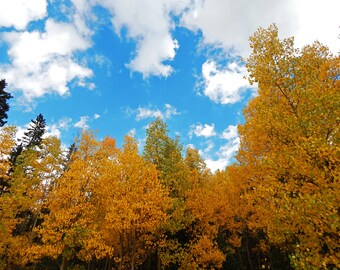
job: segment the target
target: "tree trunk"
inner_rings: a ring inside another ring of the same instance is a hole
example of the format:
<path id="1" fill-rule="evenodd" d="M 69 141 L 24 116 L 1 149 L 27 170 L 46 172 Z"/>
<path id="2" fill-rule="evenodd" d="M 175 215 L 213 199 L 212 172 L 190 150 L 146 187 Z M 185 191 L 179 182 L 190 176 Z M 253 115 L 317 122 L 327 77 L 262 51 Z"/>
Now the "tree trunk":
<path id="1" fill-rule="evenodd" d="M 109 256 L 105 261 L 105 268 L 103 269 L 107 270 L 111 270 L 112 268 L 112 260 Z"/>
<path id="2" fill-rule="evenodd" d="M 40 213 L 38 213 L 34 221 L 33 226 L 30 233 L 29 238 L 29 242 L 32 243 L 33 239 L 33 231 L 36 226 L 38 219 Z"/>
<path id="3" fill-rule="evenodd" d="M 250 255 L 249 247 L 248 236 L 246 236 L 246 249 L 247 257 L 249 265 L 249 269 L 252 270 L 253 270 L 253 267 Z"/>
<path id="4" fill-rule="evenodd" d="M 161 270 L 161 262 L 158 251 L 157 253 L 157 270 Z"/>
<path id="5" fill-rule="evenodd" d="M 239 262 L 239 266 L 238 264 L 239 269 L 243 270 L 244 268 L 242 256 L 240 249 L 241 247 L 237 249 L 237 251 Z"/>
<path id="6" fill-rule="evenodd" d="M 119 265 L 119 269 L 123 269 L 123 235 L 124 234 L 120 233 L 120 238 L 119 236 L 120 243 L 120 247 L 119 252 L 120 258 Z"/>
<path id="7" fill-rule="evenodd" d="M 62 262 L 60 268 L 60 270 L 66 270 L 67 268 L 67 259 L 64 257 L 62 257 Z"/>
<path id="8" fill-rule="evenodd" d="M 134 270 L 135 268 L 135 251 L 136 233 L 135 228 L 132 228 L 132 238 L 131 236 L 132 240 L 131 243 L 132 247 L 131 262 L 131 270 Z"/>

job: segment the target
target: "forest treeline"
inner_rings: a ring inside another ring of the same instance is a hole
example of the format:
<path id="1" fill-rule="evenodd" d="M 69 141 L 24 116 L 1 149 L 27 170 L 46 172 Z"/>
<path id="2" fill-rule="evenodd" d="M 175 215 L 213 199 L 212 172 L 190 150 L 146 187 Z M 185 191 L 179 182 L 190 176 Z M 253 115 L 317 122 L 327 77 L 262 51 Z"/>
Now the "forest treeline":
<path id="1" fill-rule="evenodd" d="M 340 57 L 332 55 L 326 47 L 316 42 L 299 50 L 294 48 L 293 38 L 279 39 L 277 26 L 273 25 L 266 29 L 260 29 L 249 39 L 252 52 L 246 63 L 250 82 L 257 84 L 258 92 L 244 110 L 245 123 L 238 127 L 241 143 L 235 162 L 224 170 L 211 173 L 197 150 L 192 148 L 183 149 L 179 138 L 170 138 L 166 123 L 160 118 L 148 125 L 144 149 L 140 154 L 135 138 L 126 135 L 123 147 L 118 148 L 113 138 L 97 139 L 92 131 L 85 131 L 65 153 L 58 138 L 44 136 L 46 122 L 41 114 L 33 121 L 19 144 L 15 141 L 16 127 L 6 125 L 9 95 L 4 79 L 0 85 L 0 269 L 236 269 L 340 269 L 340 194 L 339 190 L 340 162 L 339 140 L 340 104 Z"/>

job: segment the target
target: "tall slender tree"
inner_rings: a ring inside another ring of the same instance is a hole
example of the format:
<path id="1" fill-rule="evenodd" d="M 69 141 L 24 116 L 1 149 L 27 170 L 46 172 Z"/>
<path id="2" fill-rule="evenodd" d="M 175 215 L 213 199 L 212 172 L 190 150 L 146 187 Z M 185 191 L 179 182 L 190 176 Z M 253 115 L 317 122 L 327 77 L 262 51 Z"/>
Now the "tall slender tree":
<path id="1" fill-rule="evenodd" d="M 5 80 L 4 79 L 0 80 L 0 127 L 4 126 L 7 122 L 6 120 L 8 116 L 7 115 L 7 110 L 8 112 L 10 105 L 9 107 L 8 100 L 13 97 L 12 96 L 11 94 L 5 91 L 6 85 L 7 85 Z"/>
<path id="2" fill-rule="evenodd" d="M 35 120 L 31 120 L 30 126 L 27 131 L 27 132 L 24 133 L 24 139 L 23 137 L 24 146 L 27 148 L 38 145 L 41 143 L 43 135 L 44 135 L 46 127 L 46 122 L 42 114 L 39 114 L 36 118 Z"/>

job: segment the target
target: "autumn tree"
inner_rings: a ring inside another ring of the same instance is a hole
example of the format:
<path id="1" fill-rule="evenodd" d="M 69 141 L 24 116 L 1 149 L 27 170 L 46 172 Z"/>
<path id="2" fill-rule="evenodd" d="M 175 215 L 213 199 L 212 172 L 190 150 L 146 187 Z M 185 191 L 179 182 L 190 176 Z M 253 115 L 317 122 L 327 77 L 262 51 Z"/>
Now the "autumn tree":
<path id="1" fill-rule="evenodd" d="M 118 168 L 118 174 L 115 180 L 111 175 L 111 182 L 116 187 L 107 198 L 111 201 L 106 220 L 112 224 L 108 227 L 112 229 L 112 235 L 119 239 L 119 265 L 121 270 L 125 264 L 130 269 L 136 269 L 154 249 L 158 230 L 162 224 L 166 221 L 167 217 L 166 211 L 169 205 L 167 189 L 163 187 L 158 177 L 158 173 L 154 165 L 144 160 L 138 153 L 138 149 L 136 141 L 132 138 L 127 136 L 122 150 L 118 156 L 119 163 Z"/>
<path id="2" fill-rule="evenodd" d="M 167 265 L 178 265 L 183 250 L 181 246 L 186 242 L 186 230 L 192 220 L 185 210 L 185 205 L 186 195 L 190 185 L 188 181 L 182 155 L 182 146 L 179 142 L 179 138 L 172 139 L 168 134 L 168 129 L 166 123 L 160 118 L 158 118 L 149 124 L 146 133 L 146 141 L 143 152 L 144 159 L 154 164 L 159 172 L 159 178 L 164 187 L 169 189 L 171 200 L 171 207 L 169 211 L 170 217 L 167 224 L 164 228 L 164 234 L 160 235 L 160 239 L 166 236 L 167 240 L 163 241 L 159 248 L 159 253 L 157 256 L 157 261 L 158 269 Z"/>
<path id="3" fill-rule="evenodd" d="M 3 262 L 7 262 L 7 267 L 11 268 L 15 266 L 23 265 L 28 262 L 29 258 L 27 251 L 36 239 L 35 228 L 41 223 L 43 214 L 46 210 L 46 202 L 50 191 L 53 187 L 55 181 L 60 175 L 62 171 L 62 154 L 59 140 L 54 137 L 49 137 L 42 140 L 39 146 L 33 148 L 25 149 L 18 158 L 15 166 L 9 177 L 9 183 L 8 192 L 4 193 L 1 198 L 2 208 L 7 210 L 3 212 L 3 220 L 6 224 L 6 229 L 8 232 L 8 236 L 5 242 L 6 243 L 5 256 Z"/>
<path id="4" fill-rule="evenodd" d="M 222 265 L 225 260 L 225 256 L 219 248 L 217 241 L 218 233 L 223 229 L 224 219 L 221 213 L 227 208 L 225 197 L 222 190 L 217 187 L 215 179 L 199 154 L 198 150 L 191 147 L 186 148 L 186 155 L 184 161 L 187 176 L 191 187 L 188 191 L 185 203 L 186 214 L 191 217 L 192 221 L 190 225 L 187 229 L 187 241 L 184 246 L 184 250 L 180 264 L 180 269 L 221 269 Z"/>
<path id="5" fill-rule="evenodd" d="M 166 220 L 166 211 L 168 203 L 167 190 L 161 185 L 155 166 L 147 162 L 139 155 L 136 142 L 131 137 L 126 137 L 123 149 L 119 150 L 116 146 L 114 140 L 108 137 L 99 143 L 91 133 L 84 132 L 70 163 L 68 170 L 59 178 L 49 198 L 48 205 L 50 210 L 37 232 L 41 239 L 41 244 L 32 248 L 31 253 L 41 257 L 47 256 L 58 260 L 60 264 L 60 269 L 66 269 L 76 260 L 86 262 L 88 266 L 103 263 L 100 269 L 110 269 L 114 266 L 119 269 L 134 269 L 144 261 L 146 255 L 154 249 L 153 240 L 159 225 Z"/>
<path id="6" fill-rule="evenodd" d="M 6 126 L 8 127 L 1 127 L 0 130 L 0 198 L 5 191 L 6 193 L 6 190 L 9 186 L 8 182 L 9 178 L 8 172 L 10 168 L 11 163 L 9 159 L 11 152 L 15 145 L 15 135 L 16 131 L 15 127 L 10 127 Z"/>
<path id="7" fill-rule="evenodd" d="M 5 261 L 6 261 L 7 246 L 8 242 L 12 235 L 11 234 L 14 226 L 12 216 L 12 210 L 8 201 L 3 195 L 8 192 L 9 183 L 8 185 L 9 178 L 8 172 L 10 165 L 8 158 L 15 144 L 15 135 L 16 131 L 14 127 L 7 127 L 9 126 L 0 128 L 0 180 L 0 243 L 0 269 L 5 269 L 6 265 Z"/>
<path id="8" fill-rule="evenodd" d="M 159 118 L 152 122 L 151 122 L 146 131 L 146 140 L 143 152 L 143 155 L 146 160 L 154 164 L 160 173 L 160 178 L 164 185 L 170 189 L 170 195 L 173 197 L 179 196 L 183 187 L 185 180 L 182 174 L 184 172 L 181 168 L 183 161 L 181 152 L 182 150 L 182 146 L 179 142 L 178 138 L 173 139 L 169 137 L 168 133 L 168 129 L 166 123 L 160 118 Z"/>
<path id="9" fill-rule="evenodd" d="M 96 186 L 95 183 L 99 176 L 97 173 L 99 164 L 97 151 L 98 153 L 99 144 L 91 133 L 84 132 L 77 147 L 79 149 L 75 154 L 68 170 L 56 181 L 54 189 L 51 192 L 47 201 L 47 205 L 50 211 L 44 215 L 44 221 L 38 229 L 37 232 L 42 244 L 33 246 L 30 251 L 33 257 L 39 258 L 48 257 L 55 259 L 59 264 L 61 269 L 67 269 L 69 262 L 76 258 L 85 260 L 80 251 L 83 251 L 83 242 L 87 240 L 97 229 L 91 218 L 96 211 L 92 195 Z"/>
<path id="10" fill-rule="evenodd" d="M 279 39 L 277 26 L 273 25 L 266 29 L 260 28 L 250 39 L 250 44 L 253 51 L 247 61 L 250 82 L 258 84 L 258 95 L 248 105 L 244 112 L 246 123 L 239 127 L 241 146 L 237 157 L 241 170 L 246 170 L 248 175 L 244 180 L 247 185 L 244 198 L 249 201 L 253 207 L 247 226 L 253 230 L 266 232 L 270 243 L 281 247 L 282 252 L 289 252 L 292 266 L 299 269 L 315 269 L 336 267 L 340 265 L 339 248 L 339 218 L 338 207 L 340 203 L 339 190 L 339 131 L 340 83 L 339 79 L 340 69 L 340 58 L 331 54 L 326 47 L 317 42 L 300 50 L 294 48 L 293 38 Z"/>

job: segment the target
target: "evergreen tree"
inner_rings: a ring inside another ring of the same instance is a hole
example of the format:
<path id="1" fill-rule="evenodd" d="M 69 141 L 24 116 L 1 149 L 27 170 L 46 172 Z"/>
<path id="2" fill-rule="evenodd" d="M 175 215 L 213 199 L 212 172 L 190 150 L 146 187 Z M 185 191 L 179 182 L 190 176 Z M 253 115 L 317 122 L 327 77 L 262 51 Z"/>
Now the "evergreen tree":
<path id="1" fill-rule="evenodd" d="M 30 148 L 30 147 L 39 145 L 40 144 L 42 140 L 42 136 L 44 135 L 46 127 L 46 122 L 42 114 L 39 114 L 36 118 L 36 120 L 32 120 L 27 132 L 23 133 L 25 135 L 23 139 L 24 145 L 26 148 Z"/>
<path id="2" fill-rule="evenodd" d="M 6 120 L 8 116 L 7 115 L 7 111 L 9 110 L 9 106 L 7 102 L 11 97 L 12 99 L 12 95 L 4 90 L 6 86 L 6 83 L 4 79 L 3 79 L 1 80 L 0 81 L 0 127 L 4 126 L 7 122 Z"/>
<path id="3" fill-rule="evenodd" d="M 75 143 L 72 143 L 68 149 L 65 159 L 65 166 L 64 170 L 67 171 L 69 169 L 71 162 L 73 154 L 76 153 L 77 149 L 77 147 Z"/>
<path id="4" fill-rule="evenodd" d="M 24 137 L 22 138 L 22 142 L 15 147 L 14 148 L 10 156 L 11 168 L 9 172 L 9 174 L 13 172 L 13 168 L 17 165 L 17 160 L 18 158 L 23 152 L 26 149 L 32 148 L 32 146 L 36 146 L 40 144 L 42 140 L 42 138 L 43 134 L 44 136 L 46 123 L 44 118 L 42 114 L 39 114 L 36 118 L 36 120 L 31 120 L 30 126 L 26 132 L 24 133 Z"/>

